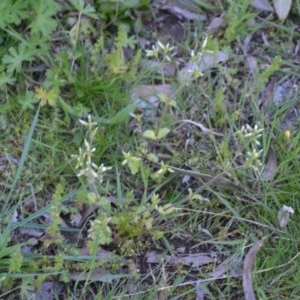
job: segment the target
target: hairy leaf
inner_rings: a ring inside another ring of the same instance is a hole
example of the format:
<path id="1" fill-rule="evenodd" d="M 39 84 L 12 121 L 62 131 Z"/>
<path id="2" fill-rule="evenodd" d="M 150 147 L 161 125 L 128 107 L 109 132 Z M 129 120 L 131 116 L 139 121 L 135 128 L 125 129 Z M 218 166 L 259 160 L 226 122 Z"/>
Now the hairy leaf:
<path id="1" fill-rule="evenodd" d="M 31 31 L 33 35 L 37 35 L 42 34 L 43 37 L 49 37 L 54 30 L 57 26 L 58 22 L 53 18 L 58 11 L 60 7 L 60 6 L 56 1 L 50 0 L 38 0 L 33 7 L 34 15 L 35 13 L 35 18 L 31 24 L 30 25 Z"/>
<path id="2" fill-rule="evenodd" d="M 3 29 L 8 25 L 12 24 L 19 25 L 23 19 L 24 19 L 28 18 L 29 14 L 28 13 L 28 1 L 19 0 L 15 1 L 7 0 L 2 0 L 0 4 L 0 11 L 6 13 L 2 13 L 0 20 L 0 28 Z"/>
<path id="3" fill-rule="evenodd" d="M 29 61 L 33 61 L 34 57 L 33 53 L 29 50 L 25 43 L 20 43 L 17 49 L 13 47 L 9 48 L 9 54 L 4 55 L 3 59 L 2 57 L 2 62 L 5 66 L 6 65 L 8 73 L 12 74 L 14 71 L 19 72 L 22 70 L 22 63 L 26 61 L 29 62 Z"/>

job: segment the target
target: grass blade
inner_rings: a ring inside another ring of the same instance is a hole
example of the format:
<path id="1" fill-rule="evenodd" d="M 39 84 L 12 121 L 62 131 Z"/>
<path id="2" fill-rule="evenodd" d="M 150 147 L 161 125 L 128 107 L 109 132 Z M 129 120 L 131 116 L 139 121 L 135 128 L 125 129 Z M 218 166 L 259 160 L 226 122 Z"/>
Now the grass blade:
<path id="1" fill-rule="evenodd" d="M 33 134 L 37 123 L 40 110 L 40 106 L 37 110 L 31 125 L 30 129 L 26 138 L 19 163 L 16 174 L 13 181 L 10 191 L 7 197 L 3 208 L 2 211 L 6 211 L 10 202 L 13 193 L 17 183 L 20 178 L 20 176 L 24 166 L 25 160 L 27 156 L 30 146 Z"/>

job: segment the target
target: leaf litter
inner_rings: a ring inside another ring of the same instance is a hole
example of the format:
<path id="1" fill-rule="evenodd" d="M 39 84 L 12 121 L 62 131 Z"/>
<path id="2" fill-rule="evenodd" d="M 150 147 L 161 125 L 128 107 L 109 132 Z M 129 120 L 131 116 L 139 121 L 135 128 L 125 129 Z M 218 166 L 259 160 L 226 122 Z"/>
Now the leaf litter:
<path id="1" fill-rule="evenodd" d="M 274 178 L 277 171 L 277 159 L 276 154 L 274 150 L 270 149 L 268 154 L 267 161 L 267 162 L 263 170 L 261 177 L 262 180 L 269 181 L 273 179 Z"/>
<path id="2" fill-rule="evenodd" d="M 252 280 L 252 276 L 253 268 L 256 256 L 259 250 L 262 246 L 266 238 L 265 236 L 264 238 L 255 243 L 250 249 L 247 254 L 244 261 L 243 276 L 243 286 L 245 298 L 245 300 L 256 300 L 255 294 L 254 292 Z"/>

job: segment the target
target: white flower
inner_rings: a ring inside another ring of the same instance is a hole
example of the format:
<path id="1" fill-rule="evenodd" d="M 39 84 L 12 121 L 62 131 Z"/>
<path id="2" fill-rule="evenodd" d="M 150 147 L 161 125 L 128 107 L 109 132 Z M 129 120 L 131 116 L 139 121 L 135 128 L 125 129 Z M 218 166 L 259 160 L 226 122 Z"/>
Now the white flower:
<path id="1" fill-rule="evenodd" d="M 259 158 L 263 152 L 263 149 L 262 149 L 258 151 L 255 149 L 253 149 L 252 152 L 247 152 L 247 154 L 248 158 L 254 160 Z"/>
<path id="2" fill-rule="evenodd" d="M 85 121 L 81 119 L 79 119 L 79 121 L 83 126 L 92 127 L 97 125 L 97 122 L 92 122 L 91 115 L 88 115 L 88 121 Z"/>
<path id="3" fill-rule="evenodd" d="M 159 51 L 158 47 L 157 47 L 153 45 L 152 48 L 152 50 L 145 50 L 147 58 L 148 57 L 152 57 L 157 58 L 158 56 Z"/>
<path id="4" fill-rule="evenodd" d="M 154 45 L 152 46 L 152 50 L 145 50 L 147 58 L 148 57 L 153 57 L 157 59 L 158 59 L 159 54 L 162 53 L 163 57 L 163 59 L 168 60 L 166 61 L 171 61 L 171 59 L 168 54 L 169 53 L 174 49 L 174 47 L 169 45 L 169 43 L 165 45 L 158 40 L 156 46 Z"/>

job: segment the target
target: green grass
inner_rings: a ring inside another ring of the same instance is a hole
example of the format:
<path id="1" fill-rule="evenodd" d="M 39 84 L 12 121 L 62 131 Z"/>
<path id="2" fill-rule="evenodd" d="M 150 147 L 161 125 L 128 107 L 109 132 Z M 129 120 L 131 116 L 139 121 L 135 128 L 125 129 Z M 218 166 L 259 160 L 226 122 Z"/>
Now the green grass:
<path id="1" fill-rule="evenodd" d="M 103 1 L 94 1 L 93 5 L 62 4 L 45 11 L 40 0 L 40 10 L 36 10 L 35 1 L 30 1 L 23 8 L 19 1 L 16 7 L 20 20 L 7 20 L 1 25 L 0 58 L 6 57 L 0 71 L 1 104 L 0 113 L 1 158 L 0 167 L 0 298 L 15 299 L 31 299 L 49 283 L 54 285 L 50 293 L 53 298 L 98 299 L 192 299 L 204 292 L 206 299 L 243 299 L 242 277 L 244 259 L 252 244 L 266 237 L 255 259 L 253 274 L 253 287 L 258 299 L 299 299 L 299 221 L 299 94 L 298 90 L 299 68 L 292 50 L 300 35 L 294 28 L 294 22 L 299 16 L 299 1 L 294 1 L 292 12 L 284 24 L 254 11 L 246 2 L 222 1 L 191 1 L 192 11 L 207 14 L 208 21 L 189 24 L 185 40 L 181 43 L 160 37 L 164 44 L 168 43 L 176 49 L 157 56 L 160 67 L 168 63 L 167 55 L 177 52 L 171 63 L 180 59 L 188 62 L 191 49 L 203 52 L 204 31 L 215 14 L 223 14 L 225 25 L 214 37 L 208 37 L 208 50 L 229 52 L 229 61 L 204 71 L 202 76 L 185 85 L 174 77 L 146 67 L 139 58 L 155 61 L 140 49 L 139 39 L 146 37 L 150 42 L 149 51 L 158 39 L 149 35 L 147 20 L 139 30 L 132 19 L 137 16 L 131 8 L 138 10 L 141 22 L 152 16 L 148 1 L 133 2 L 121 1 L 119 8 L 103 8 Z M 156 86 L 163 83 L 171 84 L 175 90 L 172 99 L 160 98 L 158 107 L 150 118 L 142 108 L 131 103 L 131 89 L 141 84 Z M 289 88 L 295 91 L 278 107 L 266 96 L 261 104 L 262 91 L 272 80 L 293 82 Z M 99 172 L 93 179 L 91 173 L 78 177 L 83 167 L 76 168 L 76 157 L 80 147 L 84 153 L 89 146 L 96 150 L 84 157 L 86 169 Z M 261 168 L 267 163 L 271 150 L 275 153 L 277 161 L 272 180 L 261 180 Z M 244 63 L 246 54 L 242 50 L 243 41 L 252 34 L 248 51 L 257 61 L 258 68 L 252 74 Z M 285 229 L 278 226 L 278 213 L 285 204 L 295 210 Z M 190 257 L 202 254 L 212 262 L 193 266 L 178 261 L 177 257 Z M 246 138 L 238 132 L 247 124 L 262 127 L 261 137 Z M 247 160 L 247 152 L 252 152 L 257 139 L 262 143 L 254 147 L 263 152 L 258 159 Z M 37 16 L 45 19 L 47 28 L 30 29 Z M 32 48 L 42 35 L 45 45 L 32 52 Z M 88 122 L 88 114 L 95 124 L 90 127 L 80 124 L 79 119 Z M 218 275 L 214 273 L 225 260 L 229 263 Z M 262 32 L 267 36 L 270 47 L 262 41 Z M 12 46 L 17 50 L 15 60 L 11 60 Z M 246 26 L 254 17 L 258 26 Z M 193 175 L 189 180 L 183 181 L 183 175 Z M 34 15 L 23 14 L 34 8 Z M 153 262 L 146 261 L 151 253 Z M 112 169 L 101 169 L 101 164 Z M 98 167 L 91 165 L 87 157 Z"/>

